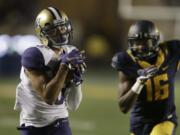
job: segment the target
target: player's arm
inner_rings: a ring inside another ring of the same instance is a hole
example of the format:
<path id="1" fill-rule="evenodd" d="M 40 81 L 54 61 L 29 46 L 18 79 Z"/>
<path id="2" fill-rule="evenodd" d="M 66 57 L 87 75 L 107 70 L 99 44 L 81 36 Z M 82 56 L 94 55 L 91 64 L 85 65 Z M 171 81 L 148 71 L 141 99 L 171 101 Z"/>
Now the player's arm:
<path id="1" fill-rule="evenodd" d="M 72 85 L 66 92 L 65 94 L 66 96 L 66 101 L 68 109 L 70 109 L 72 111 L 76 111 L 79 107 L 80 104 L 82 100 L 82 91 L 81 84 L 77 86 L 76 85 Z"/>
<path id="2" fill-rule="evenodd" d="M 59 94 L 59 93 L 62 89 L 69 70 L 66 65 L 62 64 L 61 64 L 55 76 L 50 80 L 48 80 L 44 72 L 43 71 L 35 70 L 31 70 L 29 69 L 25 70 L 27 75 L 31 81 L 32 86 L 34 90 L 36 90 L 41 97 L 42 97 L 45 102 L 49 104 L 53 104 L 56 100 Z"/>
<path id="3" fill-rule="evenodd" d="M 135 82 L 136 83 L 132 83 L 132 81 L 128 79 L 128 78 L 123 72 L 119 71 L 119 93 L 118 91 L 119 106 L 120 110 L 124 113 L 127 113 L 132 107 L 137 100 L 138 97 L 142 90 L 144 86 L 146 81 L 157 73 L 158 69 L 157 67 L 153 66 L 147 68 L 138 70 L 139 78 L 138 76 Z"/>
<path id="4" fill-rule="evenodd" d="M 117 55 L 116 53 L 112 59 L 112 61 L 111 65 L 114 69 L 118 70 L 118 76 L 119 80 L 118 89 L 118 104 L 120 109 L 123 113 L 127 113 L 131 108 L 136 101 L 138 96 L 139 95 L 131 90 L 132 89 L 131 87 L 133 86 L 133 82 L 129 79 L 129 76 L 128 78 L 126 73 L 125 75 L 126 67 L 123 65 L 126 65 L 126 60 L 124 58 L 124 54 L 122 53 L 118 53 Z"/>
<path id="5" fill-rule="evenodd" d="M 171 52 L 169 53 L 178 54 L 179 56 L 179 60 L 180 58 L 180 40 L 171 40 L 164 42 L 159 45 L 161 46 L 166 45 L 169 50 L 167 50 Z"/>
<path id="6" fill-rule="evenodd" d="M 119 71 L 118 74 L 119 81 L 118 88 L 118 104 L 120 109 L 123 113 L 127 113 L 132 107 L 136 101 L 138 97 L 139 94 L 136 92 L 133 91 L 135 90 L 131 90 L 135 88 L 133 86 L 137 84 L 137 82 L 133 85 L 132 81 L 128 79 L 128 78 L 123 72 Z M 136 87 L 136 91 L 139 91 L 140 94 L 141 88 L 142 90 L 143 85 L 139 84 L 139 85 L 140 86 Z"/>
<path id="7" fill-rule="evenodd" d="M 79 69 L 74 71 L 73 74 L 71 81 L 70 87 L 66 90 L 65 94 L 67 106 L 70 110 L 75 111 L 77 110 L 82 100 L 82 89 L 81 85 L 83 81 L 83 78 L 82 77 L 86 70 L 86 64 L 84 63 L 82 64 L 81 65 Z"/>

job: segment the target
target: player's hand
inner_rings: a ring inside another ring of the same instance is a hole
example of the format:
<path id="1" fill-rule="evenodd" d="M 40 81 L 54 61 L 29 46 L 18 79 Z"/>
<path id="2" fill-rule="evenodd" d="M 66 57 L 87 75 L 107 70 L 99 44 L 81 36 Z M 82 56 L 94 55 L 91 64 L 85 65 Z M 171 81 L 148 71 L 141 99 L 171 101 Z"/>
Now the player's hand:
<path id="1" fill-rule="evenodd" d="M 71 82 L 72 83 L 76 85 L 76 86 L 81 84 L 83 82 L 83 78 L 82 77 L 83 73 L 79 70 L 75 70 L 74 72 L 73 70 L 73 76 Z"/>
<path id="2" fill-rule="evenodd" d="M 85 65 L 83 64 L 85 59 L 85 58 L 83 54 L 83 52 L 78 51 L 80 50 L 74 49 L 69 53 L 65 53 L 61 54 L 61 64 L 63 64 L 67 65 L 67 66 L 70 70 L 74 70 L 79 68 L 80 70 L 81 65 Z"/>
<path id="3" fill-rule="evenodd" d="M 137 79 L 141 81 L 143 83 L 147 81 L 145 80 L 147 80 L 155 75 L 156 75 L 156 74 L 158 71 L 158 67 L 154 66 L 149 67 L 144 69 L 139 69 L 137 72 L 137 73 L 139 76 Z"/>
<path id="4" fill-rule="evenodd" d="M 82 74 L 84 74 L 86 72 L 87 68 L 86 63 L 84 61 L 83 63 L 78 65 L 76 68 L 76 70 Z"/>

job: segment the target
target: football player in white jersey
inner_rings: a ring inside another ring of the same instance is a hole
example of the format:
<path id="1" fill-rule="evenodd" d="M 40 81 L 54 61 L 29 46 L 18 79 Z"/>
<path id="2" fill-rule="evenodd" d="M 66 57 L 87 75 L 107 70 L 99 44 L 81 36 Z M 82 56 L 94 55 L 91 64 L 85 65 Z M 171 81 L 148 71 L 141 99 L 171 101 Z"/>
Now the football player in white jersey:
<path id="1" fill-rule="evenodd" d="M 35 23 L 35 30 L 41 41 L 43 45 L 36 45 L 38 46 L 26 49 L 22 55 L 21 64 L 22 62 L 22 67 L 20 75 L 21 82 L 18 85 L 16 91 L 16 97 L 15 110 L 20 110 L 20 124 L 19 129 L 22 135 L 72 135 L 68 120 L 68 109 L 72 110 L 76 110 L 79 106 L 82 99 L 81 82 L 82 84 L 82 75 L 86 69 L 83 52 L 80 52 L 75 46 L 69 45 L 72 35 L 72 27 L 71 23 L 65 13 L 53 7 L 48 7 L 40 12 L 37 17 Z"/>

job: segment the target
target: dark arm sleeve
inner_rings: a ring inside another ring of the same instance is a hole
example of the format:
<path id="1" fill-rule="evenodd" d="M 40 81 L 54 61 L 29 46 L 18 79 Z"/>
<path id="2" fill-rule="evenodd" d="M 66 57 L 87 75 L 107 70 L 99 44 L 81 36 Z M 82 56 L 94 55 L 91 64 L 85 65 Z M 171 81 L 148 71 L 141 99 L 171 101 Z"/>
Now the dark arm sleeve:
<path id="1" fill-rule="evenodd" d="M 175 47 L 176 52 L 177 51 L 179 57 L 178 58 L 180 61 L 180 40 L 176 40 Z"/>
<path id="2" fill-rule="evenodd" d="M 137 71 L 136 66 L 132 60 L 131 61 L 130 57 L 128 57 L 126 53 L 122 52 L 115 54 L 113 58 L 112 59 L 111 65 L 114 69 L 118 71 L 122 71 L 129 79 L 133 79 L 137 77 Z"/>
<path id="3" fill-rule="evenodd" d="M 115 70 L 124 72 L 127 76 L 128 75 L 130 74 L 128 69 L 127 62 L 128 62 L 125 57 L 123 53 L 124 52 L 120 52 L 120 53 L 115 54 L 112 59 L 111 65 Z"/>
<path id="4" fill-rule="evenodd" d="M 167 42 L 168 46 L 169 50 L 170 48 L 171 53 L 176 54 L 174 55 L 178 55 L 179 60 L 180 58 L 180 40 L 172 40 Z"/>
<path id="5" fill-rule="evenodd" d="M 43 55 L 39 49 L 35 47 L 31 47 L 31 48 L 26 49 L 23 53 L 21 57 L 21 62 L 22 66 L 28 69 L 41 70 L 45 68 L 45 63 Z"/>
<path id="6" fill-rule="evenodd" d="M 111 62 L 111 66 L 115 69 L 117 70 L 121 70 L 122 69 L 121 60 L 122 55 L 121 57 L 122 54 L 121 53 L 118 53 L 114 55 Z"/>

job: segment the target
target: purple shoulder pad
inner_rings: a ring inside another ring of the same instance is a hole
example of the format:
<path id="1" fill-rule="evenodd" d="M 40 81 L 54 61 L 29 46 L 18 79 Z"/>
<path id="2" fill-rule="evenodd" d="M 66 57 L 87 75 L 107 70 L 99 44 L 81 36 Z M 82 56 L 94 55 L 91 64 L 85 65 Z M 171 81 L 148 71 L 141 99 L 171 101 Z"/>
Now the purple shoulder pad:
<path id="1" fill-rule="evenodd" d="M 39 49 L 35 47 L 31 47 L 31 48 L 26 49 L 22 55 L 21 58 L 21 62 L 22 66 L 28 69 L 31 69 L 40 70 L 45 68 L 45 63 L 43 55 Z"/>

